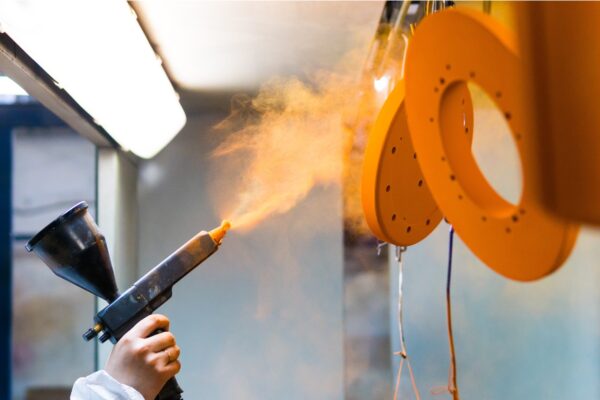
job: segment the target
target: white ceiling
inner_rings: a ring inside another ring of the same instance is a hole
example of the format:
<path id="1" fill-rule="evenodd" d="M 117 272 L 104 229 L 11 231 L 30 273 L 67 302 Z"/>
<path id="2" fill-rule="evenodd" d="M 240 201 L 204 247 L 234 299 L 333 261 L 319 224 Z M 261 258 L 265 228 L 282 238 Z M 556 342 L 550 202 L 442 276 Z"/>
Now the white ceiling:
<path id="1" fill-rule="evenodd" d="M 145 0 L 135 2 L 134 6 L 145 29 L 165 62 L 166 67 L 177 85 L 185 91 L 212 93 L 242 90 L 254 90 L 273 75 L 302 75 L 316 68 L 326 68 L 335 64 L 341 56 L 356 44 L 358 35 L 374 35 L 383 6 L 383 1 L 359 2 L 242 2 L 166 1 Z"/>

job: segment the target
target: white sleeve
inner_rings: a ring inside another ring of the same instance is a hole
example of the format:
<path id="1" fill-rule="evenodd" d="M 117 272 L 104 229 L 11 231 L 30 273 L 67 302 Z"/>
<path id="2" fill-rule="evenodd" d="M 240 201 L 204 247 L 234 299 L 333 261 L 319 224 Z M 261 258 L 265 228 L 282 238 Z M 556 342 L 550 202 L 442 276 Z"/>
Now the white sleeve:
<path id="1" fill-rule="evenodd" d="M 100 370 L 86 377 L 78 379 L 75 383 L 72 390 L 70 400 L 144 400 L 144 398 L 138 391 L 131 387 L 121 383 L 112 377 L 104 370 Z"/>

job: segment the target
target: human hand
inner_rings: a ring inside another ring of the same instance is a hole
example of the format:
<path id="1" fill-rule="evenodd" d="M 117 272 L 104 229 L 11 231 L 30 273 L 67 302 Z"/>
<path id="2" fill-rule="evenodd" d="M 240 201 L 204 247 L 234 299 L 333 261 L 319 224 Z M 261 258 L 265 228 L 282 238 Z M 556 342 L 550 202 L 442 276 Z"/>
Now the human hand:
<path id="1" fill-rule="evenodd" d="M 168 332 L 169 326 L 169 319 L 163 315 L 155 314 L 147 317 L 139 322 L 117 342 L 110 355 L 105 368 L 106 372 L 118 381 L 134 388 L 147 400 L 153 400 L 158 394 L 167 381 L 180 371 L 181 365 L 178 359 L 181 349 L 176 345 L 175 338 L 172 333 Z M 166 331 L 150 337 L 147 336 L 158 329 Z"/>

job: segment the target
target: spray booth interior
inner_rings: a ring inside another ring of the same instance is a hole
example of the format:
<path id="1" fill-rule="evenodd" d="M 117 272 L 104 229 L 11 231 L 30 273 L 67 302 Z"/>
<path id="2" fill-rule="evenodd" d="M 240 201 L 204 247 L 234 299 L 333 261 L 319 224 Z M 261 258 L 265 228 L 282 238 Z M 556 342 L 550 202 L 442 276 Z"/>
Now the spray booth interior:
<path id="1" fill-rule="evenodd" d="M 187 399 L 298 399 L 333 400 L 453 398 L 501 400 L 600 399 L 600 206 L 600 116 L 597 110 L 600 87 L 600 5 L 594 3 L 398 1 L 341 2 L 43 1 L 3 1 L 0 6 L 0 304 L 3 326 L 0 347 L 0 398 L 13 400 L 68 399 L 74 380 L 104 367 L 114 342 L 142 316 L 154 311 L 168 316 L 181 351 L 178 381 Z M 162 292 L 143 285 L 142 276 L 164 285 Z M 95 252 L 82 258 L 76 247 Z M 131 320 L 113 319 L 134 312 Z"/>

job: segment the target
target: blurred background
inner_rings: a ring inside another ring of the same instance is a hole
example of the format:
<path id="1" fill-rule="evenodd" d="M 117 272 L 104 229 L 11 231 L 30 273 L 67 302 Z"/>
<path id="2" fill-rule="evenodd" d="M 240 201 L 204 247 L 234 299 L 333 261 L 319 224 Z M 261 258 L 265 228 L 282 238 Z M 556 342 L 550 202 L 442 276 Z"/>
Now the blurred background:
<path id="1" fill-rule="evenodd" d="M 183 129 L 151 158 L 136 153 L 134 143 L 119 141 L 106 123 L 80 101 L 53 69 L 42 63 L 51 56 L 82 71 L 78 63 L 90 45 L 79 53 L 54 51 L 35 57 L 35 34 L 54 24 L 67 24 L 70 17 L 53 21 L 35 8 L 44 2 L 13 1 L 0 6 L 0 21 L 10 28 L 2 32 L 0 70 L 6 90 L 0 97 L 0 227 L 1 310 L 0 397 L 13 400 L 66 399 L 74 380 L 104 366 L 112 344 L 86 343 L 81 338 L 102 301 L 54 276 L 41 261 L 24 250 L 25 241 L 76 202 L 86 200 L 108 242 L 119 287 L 124 289 L 196 233 L 218 225 L 239 192 L 248 192 L 247 171 L 257 159 L 252 147 L 224 158 L 214 156 L 224 143 L 236 143 L 248 135 L 236 125 L 246 123 L 252 115 L 234 121 L 234 129 L 214 129 L 235 116 L 257 110 L 240 106 L 262 95 L 276 77 L 287 86 L 292 79 L 301 82 L 303 90 L 274 90 L 290 106 L 312 89 L 320 93 L 335 89 L 335 99 L 367 95 L 347 91 L 344 76 L 370 80 L 369 56 L 385 21 L 384 2 L 112 2 L 128 7 L 171 86 L 185 115 Z M 177 377 L 188 399 L 392 399 L 398 365 L 397 298 L 397 264 L 390 248 L 378 255 L 376 238 L 356 224 L 356 176 L 334 169 L 333 178 L 322 179 L 319 168 L 289 207 L 270 212 L 250 228 L 231 231 L 219 252 L 176 286 L 171 300 L 158 311 L 168 316 L 180 347 L 183 369 Z M 547 278 L 529 284 L 509 281 L 483 265 L 457 237 L 454 256 L 453 303 L 458 385 L 463 399 L 600 399 L 600 269 L 600 231 L 584 227 L 574 251 L 563 267 Z M 445 301 L 448 225 L 444 221 L 428 238 L 404 252 L 404 327 L 409 356 L 422 398 L 451 397 L 447 392 L 431 394 L 447 385 L 449 360 Z M 504 198 L 517 203 L 521 193 L 520 163 L 512 137 L 499 110 L 480 88 L 471 86 L 475 106 L 474 153 L 485 176 Z M 140 116 L 149 120 L 168 106 L 160 106 L 158 92 L 142 83 L 132 88 L 140 99 L 116 88 L 100 99 L 119 106 L 100 115 L 118 115 L 136 125 L 136 103 L 147 102 L 154 108 L 140 109 Z M 286 128 L 295 150 L 298 154 L 325 140 L 328 126 L 297 121 L 313 113 L 323 122 L 328 109 L 311 107 Z M 81 78 L 106 87 L 119 81 L 108 68 L 127 68 L 129 53 L 99 53 L 111 65 Z M 294 171 L 278 176 L 281 181 L 296 182 L 296 172 L 316 168 L 319 152 L 315 151 L 309 159 L 288 157 L 264 168 Z M 369 107 L 360 106 L 353 129 L 353 149 L 364 149 L 364 134 L 381 104 L 374 100 Z M 514 20 L 503 2 L 462 2 L 457 6 L 486 11 L 513 30 Z M 399 398 L 414 398 L 405 370 Z M 413 1 L 411 15 L 416 20 L 422 6 Z M 286 148 L 277 141 L 263 156 Z M 338 104 L 318 97 L 314 102 L 325 107 Z M 348 120 L 348 112 L 336 110 L 338 119 Z M 66 39 L 78 35 L 65 27 Z M 65 1 L 62 10 L 77 7 Z M 377 98 L 377 86 L 369 88 Z"/>

